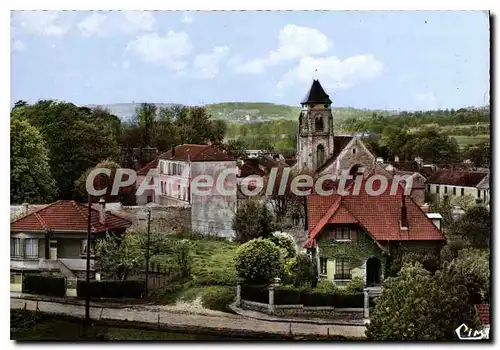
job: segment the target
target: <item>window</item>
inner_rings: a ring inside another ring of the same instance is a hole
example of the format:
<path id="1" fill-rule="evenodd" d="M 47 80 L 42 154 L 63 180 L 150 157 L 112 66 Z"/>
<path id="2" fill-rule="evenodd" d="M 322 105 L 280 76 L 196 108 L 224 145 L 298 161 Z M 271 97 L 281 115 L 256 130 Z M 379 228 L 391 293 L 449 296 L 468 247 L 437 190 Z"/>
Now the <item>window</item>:
<path id="1" fill-rule="evenodd" d="M 352 151 L 353 154 L 356 154 L 356 148 L 353 148 Z"/>
<path id="2" fill-rule="evenodd" d="M 11 238 L 11 257 L 21 257 L 21 243 L 19 238 Z"/>
<path id="3" fill-rule="evenodd" d="M 177 175 L 177 164 L 173 164 L 173 175 Z"/>
<path id="4" fill-rule="evenodd" d="M 453 187 L 453 195 L 456 195 L 456 187 Z"/>
<path id="5" fill-rule="evenodd" d="M 318 131 L 323 131 L 324 127 L 323 122 L 323 118 L 321 117 L 317 117 L 315 120 L 315 130 Z"/>
<path id="6" fill-rule="evenodd" d="M 24 257 L 27 258 L 38 258 L 38 239 L 25 239 L 24 250 Z"/>
<path id="7" fill-rule="evenodd" d="M 431 192 L 430 191 L 430 185 L 427 185 L 427 191 Z"/>
<path id="8" fill-rule="evenodd" d="M 477 197 L 480 198 L 481 198 L 481 192 L 478 188 L 477 193 Z"/>
<path id="9" fill-rule="evenodd" d="M 447 194 L 447 186 L 444 186 L 444 193 Z"/>
<path id="10" fill-rule="evenodd" d="M 323 145 L 321 144 L 320 143 L 317 147 L 316 153 L 317 167 L 323 165 L 325 156 L 325 149 Z"/>
<path id="11" fill-rule="evenodd" d="M 82 239 L 81 252 L 82 255 L 86 255 L 87 253 L 87 239 L 84 239 L 83 241 Z M 92 241 L 90 253 L 91 253 L 91 257 L 93 255 L 94 251 L 95 242 Z"/>
<path id="12" fill-rule="evenodd" d="M 338 280 L 342 280 L 351 279 L 351 274 L 350 272 L 351 268 L 349 264 L 346 259 L 338 259 L 336 260 L 335 269 L 335 274 L 334 279 Z"/>
<path id="13" fill-rule="evenodd" d="M 461 196 L 464 196 L 464 188 L 461 188 Z"/>
<path id="14" fill-rule="evenodd" d="M 349 228 L 343 227 L 341 228 L 337 228 L 335 231 L 335 240 L 351 240 L 351 231 Z"/>
<path id="15" fill-rule="evenodd" d="M 439 185 L 436 185 L 436 193 L 439 194 L 439 189 L 440 191 Z"/>
<path id="16" fill-rule="evenodd" d="M 323 275 L 327 275 L 327 258 L 320 258 L 320 274 Z"/>
<path id="17" fill-rule="evenodd" d="M 153 202 L 153 196 L 152 195 L 148 195 L 147 198 L 147 203 L 149 203 Z"/>

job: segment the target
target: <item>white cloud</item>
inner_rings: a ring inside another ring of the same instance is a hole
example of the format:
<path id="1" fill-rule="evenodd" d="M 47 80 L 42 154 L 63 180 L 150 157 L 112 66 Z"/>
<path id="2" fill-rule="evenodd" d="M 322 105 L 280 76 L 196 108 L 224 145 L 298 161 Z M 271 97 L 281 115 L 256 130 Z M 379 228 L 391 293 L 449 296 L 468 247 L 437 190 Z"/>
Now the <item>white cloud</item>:
<path id="1" fill-rule="evenodd" d="M 317 55 L 325 53 L 334 45 L 323 33 L 316 29 L 312 28 L 298 26 L 289 24 L 283 27 L 280 32 L 278 38 L 278 47 L 267 55 L 267 57 L 254 59 L 244 63 L 240 57 L 235 57 L 229 62 L 235 72 L 239 73 L 254 74 L 262 73 L 267 67 L 274 66 L 284 61 L 288 61 L 304 57 Z"/>
<path id="2" fill-rule="evenodd" d="M 155 19 L 154 15 L 150 12 L 146 11 L 124 11 L 123 14 L 124 18 L 124 22 L 122 22 L 121 28 L 124 33 L 128 33 L 133 34 L 137 32 L 144 31 L 151 31 L 155 23 Z"/>
<path id="3" fill-rule="evenodd" d="M 12 44 L 12 51 L 15 52 L 21 52 L 26 50 L 26 46 L 23 42 L 19 40 L 15 40 Z"/>
<path id="4" fill-rule="evenodd" d="M 37 35 L 61 37 L 67 32 L 70 24 L 60 21 L 59 12 L 49 11 L 23 11 L 16 14 L 17 15 L 20 27 L 28 33 Z"/>
<path id="5" fill-rule="evenodd" d="M 99 35 L 104 35 L 103 29 L 107 22 L 107 18 L 105 15 L 98 13 L 93 13 L 92 15 L 88 16 L 80 22 L 77 26 L 81 33 L 86 36 Z"/>
<path id="6" fill-rule="evenodd" d="M 187 62 L 182 59 L 191 53 L 193 47 L 187 33 L 181 32 L 175 32 L 171 30 L 164 36 L 160 36 L 156 33 L 146 34 L 136 38 L 128 43 L 125 52 L 136 55 L 145 62 L 153 63 L 163 65 L 172 70 L 181 70 L 186 67 Z"/>
<path id="7" fill-rule="evenodd" d="M 320 58 L 306 57 L 301 59 L 298 66 L 285 73 L 277 86 L 278 89 L 282 89 L 299 84 L 308 84 L 314 76 L 321 81 L 322 85 L 328 88 L 344 88 L 349 87 L 359 80 L 375 78 L 381 75 L 383 68 L 383 63 L 379 61 L 371 54 L 352 56 L 342 60 L 334 56 Z"/>
<path id="8" fill-rule="evenodd" d="M 99 36 L 107 36 L 121 34 L 131 35 L 142 32 L 147 32 L 152 31 L 155 23 L 155 17 L 151 12 L 143 11 L 124 11 L 119 13 L 106 14 L 100 13 L 93 13 L 84 18 L 77 26 L 81 33 L 86 36 L 90 36 L 94 35 Z"/>
<path id="9" fill-rule="evenodd" d="M 203 78 L 210 79 L 215 77 L 219 71 L 219 65 L 220 61 L 228 57 L 229 53 L 229 46 L 220 46 L 214 48 L 211 53 L 206 53 L 197 55 L 194 60 L 193 65 L 197 72 L 199 77 Z"/>
<path id="10" fill-rule="evenodd" d="M 436 98 L 432 92 L 420 92 L 422 93 L 418 93 L 414 96 L 419 108 L 428 108 L 432 109 L 437 107 L 437 102 Z"/>
<path id="11" fill-rule="evenodd" d="M 194 18 L 193 17 L 190 12 L 184 12 L 183 16 L 181 20 L 182 23 L 189 24 L 193 23 Z"/>

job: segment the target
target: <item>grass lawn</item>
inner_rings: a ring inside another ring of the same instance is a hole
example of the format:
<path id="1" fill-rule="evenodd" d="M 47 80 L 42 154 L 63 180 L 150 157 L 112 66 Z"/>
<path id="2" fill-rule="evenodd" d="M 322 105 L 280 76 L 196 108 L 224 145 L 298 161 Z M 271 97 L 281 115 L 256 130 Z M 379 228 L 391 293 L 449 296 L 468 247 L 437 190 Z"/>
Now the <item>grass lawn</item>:
<path id="1" fill-rule="evenodd" d="M 473 136 L 457 135 L 453 135 L 450 137 L 454 137 L 457 141 L 460 147 L 464 147 L 469 144 L 475 144 L 487 141 L 491 140 L 490 139 L 490 135 L 486 134 L 482 134 Z"/>
<path id="2" fill-rule="evenodd" d="M 191 271 L 191 278 L 187 278 L 180 281 L 174 282 L 163 288 L 153 292 L 153 299 L 160 304 L 172 304 L 179 300 L 190 301 L 196 299 L 199 295 L 202 299 L 205 307 L 219 310 L 222 308 L 217 306 L 218 302 L 213 302 L 213 295 L 219 293 L 222 299 L 227 299 L 229 294 L 235 289 L 237 275 L 234 266 L 233 260 L 235 256 L 238 245 L 224 240 L 207 237 L 201 238 L 193 238 L 189 239 L 192 245 L 192 253 L 193 255 Z M 175 237 L 175 239 L 182 239 L 185 237 Z"/>

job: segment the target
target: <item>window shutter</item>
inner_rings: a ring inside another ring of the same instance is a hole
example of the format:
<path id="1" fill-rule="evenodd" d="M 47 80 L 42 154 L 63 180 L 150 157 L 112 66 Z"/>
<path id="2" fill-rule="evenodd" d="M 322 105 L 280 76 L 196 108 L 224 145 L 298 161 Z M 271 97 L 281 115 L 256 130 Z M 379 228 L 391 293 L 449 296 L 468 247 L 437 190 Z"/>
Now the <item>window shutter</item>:
<path id="1" fill-rule="evenodd" d="M 356 241 L 357 239 L 357 229 L 351 229 L 351 240 Z"/>

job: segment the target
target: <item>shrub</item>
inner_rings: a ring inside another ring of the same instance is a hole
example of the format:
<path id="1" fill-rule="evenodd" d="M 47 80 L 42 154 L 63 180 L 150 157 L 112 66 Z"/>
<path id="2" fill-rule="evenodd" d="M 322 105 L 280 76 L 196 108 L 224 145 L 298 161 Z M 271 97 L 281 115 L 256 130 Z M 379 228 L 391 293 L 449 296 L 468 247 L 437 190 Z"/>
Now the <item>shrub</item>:
<path id="1" fill-rule="evenodd" d="M 335 292 L 337 288 L 336 288 L 335 284 L 330 281 L 323 279 L 321 280 L 320 280 L 315 289 L 315 291 L 326 293 L 333 293 Z"/>
<path id="2" fill-rule="evenodd" d="M 277 305 L 296 305 L 301 304 L 301 297 L 302 289 L 291 286 L 282 286 L 284 287 L 279 287 L 275 289 L 274 294 L 274 303 Z"/>
<path id="3" fill-rule="evenodd" d="M 236 295 L 234 287 L 213 286 L 205 288 L 205 289 L 202 295 L 202 305 L 206 308 L 214 310 L 223 311 L 227 311 L 227 306 L 234 301 Z"/>
<path id="4" fill-rule="evenodd" d="M 116 281 L 115 280 L 101 281 L 92 280 L 89 285 L 90 295 L 91 297 L 100 298 L 142 298 L 145 293 L 145 281 L 134 280 Z M 82 297 L 87 295 L 87 288 L 86 281 L 82 280 L 78 280 L 77 289 L 77 295 Z"/>
<path id="5" fill-rule="evenodd" d="M 364 284 L 363 280 L 362 278 L 358 276 L 351 279 L 346 285 L 346 291 L 349 293 L 353 294 L 363 292 Z"/>
<path id="6" fill-rule="evenodd" d="M 27 274 L 23 276 L 23 285 L 22 289 L 24 293 L 32 294 L 47 295 L 47 296 L 64 297 L 66 291 L 65 278 L 63 277 L 42 275 L 38 274 Z"/>
<path id="7" fill-rule="evenodd" d="M 269 282 L 270 280 L 283 274 L 284 264 L 280 254 L 279 248 L 268 239 L 257 238 L 259 239 L 254 239 L 242 245 L 238 248 L 235 263 L 238 276 L 248 283 L 252 283 L 263 284 Z"/>
<path id="8" fill-rule="evenodd" d="M 293 278 L 292 276 L 294 286 L 298 287 L 303 286 L 314 285 L 317 278 L 317 272 L 316 267 L 310 256 L 306 254 L 300 254 L 296 256 L 295 265 L 292 270 L 293 272 Z"/>
<path id="9" fill-rule="evenodd" d="M 323 289 L 317 289 L 312 290 L 308 288 L 297 288 L 293 286 L 283 286 L 276 289 L 274 299 L 276 305 L 297 305 L 301 304 L 306 307 L 323 306 L 327 306 L 341 308 L 362 308 L 364 305 L 364 293 L 357 293 L 351 294 L 347 293 L 343 293 L 338 290 L 334 292 Z"/>
<path id="10" fill-rule="evenodd" d="M 295 257 L 296 255 L 296 250 L 295 243 L 293 238 L 290 234 L 283 232 L 276 231 L 278 232 L 274 232 L 270 238 L 271 241 L 280 248 L 284 249 L 286 253 L 285 259 L 290 259 Z"/>

